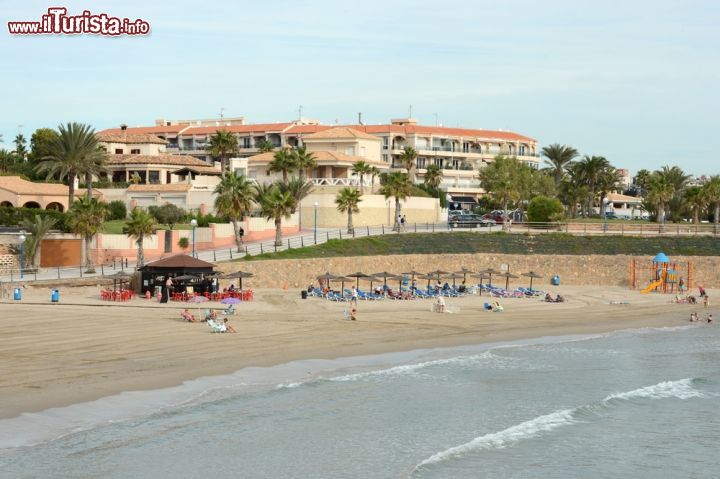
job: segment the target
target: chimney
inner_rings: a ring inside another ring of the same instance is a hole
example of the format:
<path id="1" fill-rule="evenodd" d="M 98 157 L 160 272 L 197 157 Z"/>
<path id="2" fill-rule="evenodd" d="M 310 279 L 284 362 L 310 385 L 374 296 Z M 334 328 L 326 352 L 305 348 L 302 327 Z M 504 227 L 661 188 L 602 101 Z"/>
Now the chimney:
<path id="1" fill-rule="evenodd" d="M 363 121 L 362 120 L 362 112 L 358 112 L 358 124 L 360 125 L 364 125 Z"/>
<path id="2" fill-rule="evenodd" d="M 126 139 L 127 137 L 127 125 L 125 124 L 121 124 L 120 126 L 121 132 L 123 139 Z"/>

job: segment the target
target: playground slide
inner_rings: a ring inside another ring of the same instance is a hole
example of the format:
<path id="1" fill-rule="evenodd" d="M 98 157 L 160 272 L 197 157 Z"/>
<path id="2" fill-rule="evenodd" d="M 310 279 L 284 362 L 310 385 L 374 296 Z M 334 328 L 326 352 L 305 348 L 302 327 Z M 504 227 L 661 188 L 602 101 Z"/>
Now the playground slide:
<path id="1" fill-rule="evenodd" d="M 650 293 L 663 284 L 663 280 L 662 279 L 651 283 L 644 289 L 640 291 L 640 293 L 645 294 Z"/>

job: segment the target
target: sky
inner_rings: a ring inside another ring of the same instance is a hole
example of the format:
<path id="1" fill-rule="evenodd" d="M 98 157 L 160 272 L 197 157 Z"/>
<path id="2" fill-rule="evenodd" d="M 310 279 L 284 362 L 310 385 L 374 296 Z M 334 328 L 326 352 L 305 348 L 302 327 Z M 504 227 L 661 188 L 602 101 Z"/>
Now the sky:
<path id="1" fill-rule="evenodd" d="M 360 111 L 366 124 L 387 123 L 390 118 L 407 117 L 410 108 L 421 124 L 475 128 L 511 130 L 537 139 L 541 146 L 556 143 L 572 145 L 583 155 L 603 155 L 615 166 L 633 171 L 677 164 L 692 174 L 720 174 L 714 142 L 720 108 L 720 1 L 589 1 L 577 0 L 432 0 L 294 0 L 150 1 L 128 0 L 44 2 L 0 0 L 0 132 L 5 138 L 0 148 L 13 148 L 12 140 L 20 130 L 28 139 L 35 129 L 73 121 L 92 124 L 98 130 L 125 123 L 131 126 L 150 125 L 158 118 L 178 119 L 218 117 L 244 116 L 249 123 L 297 120 L 300 104 L 303 116 L 327 123 L 355 123 Z M 72 15 L 85 9 L 118 17 L 141 18 L 152 25 L 148 36 L 103 37 L 91 35 L 13 36 L 7 32 L 7 21 L 38 20 L 50 6 L 65 6 Z"/>

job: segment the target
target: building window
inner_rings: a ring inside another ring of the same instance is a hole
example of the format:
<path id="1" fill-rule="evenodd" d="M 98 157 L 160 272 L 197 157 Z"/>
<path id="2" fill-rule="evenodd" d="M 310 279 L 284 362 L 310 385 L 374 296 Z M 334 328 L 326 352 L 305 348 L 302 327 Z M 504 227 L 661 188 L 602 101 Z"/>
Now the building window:
<path id="1" fill-rule="evenodd" d="M 382 137 L 383 141 L 383 146 L 386 150 L 388 148 L 389 142 L 389 138 L 387 137 Z"/>
<path id="2" fill-rule="evenodd" d="M 469 152 L 470 144 L 466 142 L 463 143 L 462 151 L 465 153 Z"/>
<path id="3" fill-rule="evenodd" d="M 366 155 L 366 150 L 364 146 L 361 146 L 360 149 L 360 156 L 361 156 L 365 157 Z"/>
<path id="4" fill-rule="evenodd" d="M 152 184 L 156 184 L 160 183 L 160 176 L 159 171 L 149 171 L 148 182 L 148 183 Z"/>
<path id="5" fill-rule="evenodd" d="M 388 156 L 387 154 L 383 154 L 382 156 L 382 160 L 387 163 L 388 161 Z"/>
<path id="6" fill-rule="evenodd" d="M 243 137 L 243 148 L 250 148 L 251 146 L 251 138 L 249 137 Z"/>
<path id="7" fill-rule="evenodd" d="M 416 162 L 417 168 L 420 169 L 424 169 L 425 167 L 426 159 L 424 158 L 418 158 Z"/>
<path id="8" fill-rule="evenodd" d="M 355 154 L 355 147 L 346 147 L 344 151 L 345 154 L 350 156 L 354 156 Z"/>
<path id="9" fill-rule="evenodd" d="M 123 154 L 124 150 L 122 149 L 117 149 L 116 147 L 115 152 L 115 154 Z"/>
<path id="10" fill-rule="evenodd" d="M 131 149 L 131 154 L 140 154 L 140 149 Z"/>

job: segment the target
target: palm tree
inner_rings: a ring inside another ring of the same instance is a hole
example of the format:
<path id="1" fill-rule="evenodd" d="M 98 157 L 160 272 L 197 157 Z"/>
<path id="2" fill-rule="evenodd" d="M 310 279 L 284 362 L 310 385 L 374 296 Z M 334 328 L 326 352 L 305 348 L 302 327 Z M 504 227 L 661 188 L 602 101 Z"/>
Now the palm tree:
<path id="1" fill-rule="evenodd" d="M 676 166 L 670 167 L 665 165 L 661 170 L 662 173 L 673 186 L 674 191 L 673 196 L 668 203 L 668 215 L 672 222 L 676 222 L 680 220 L 680 216 L 684 207 L 684 201 L 683 192 L 691 176 L 686 174 L 682 169 Z"/>
<path id="2" fill-rule="evenodd" d="M 124 233 L 129 237 L 135 239 L 138 248 L 136 270 L 140 268 L 144 265 L 144 249 L 143 245 L 145 237 L 151 236 L 155 231 L 155 219 L 148 213 L 136 207 L 131 211 L 130 216 L 124 228 Z"/>
<path id="3" fill-rule="evenodd" d="M 549 166 L 554 176 L 556 187 L 559 187 L 565 171 L 574 158 L 578 156 L 577 150 L 571 146 L 554 143 L 541 149 L 541 154 L 546 157 L 545 161 Z"/>
<path id="4" fill-rule="evenodd" d="M 400 156 L 400 160 L 403 166 L 407 170 L 407 174 L 410 182 L 414 185 L 415 183 L 415 175 L 413 170 L 415 166 L 415 162 L 417 158 L 418 154 L 414 148 L 409 146 L 404 146 L 403 152 Z"/>
<path id="5" fill-rule="evenodd" d="M 256 193 L 256 202 L 260 205 L 261 212 L 266 219 L 274 221 L 276 230 L 275 241 L 275 246 L 282 246 L 282 218 L 289 219 L 297 204 L 289 191 L 281 191 L 280 185 L 276 183 L 267 188 L 258 189 Z"/>
<path id="6" fill-rule="evenodd" d="M 18 134 L 13 141 L 16 145 L 16 149 L 15 151 L 18 157 L 23 161 L 24 161 L 27 154 L 27 150 L 26 145 L 27 141 L 23 134 Z"/>
<path id="7" fill-rule="evenodd" d="M 705 197 L 708 204 L 713 206 L 713 222 L 716 230 L 720 221 L 720 175 L 713 175 L 703 187 Z"/>
<path id="8" fill-rule="evenodd" d="M 275 147 L 274 147 L 273 143 L 266 139 L 263 139 L 258 145 L 258 149 L 260 153 L 272 152 L 273 151 Z"/>
<path id="9" fill-rule="evenodd" d="M 693 224 L 700 224 L 700 213 L 707 205 L 707 201 L 704 189 L 698 186 L 693 186 L 684 190 L 683 195 L 684 204 L 689 208 L 692 215 Z"/>
<path id="10" fill-rule="evenodd" d="M 442 173 L 438 165 L 434 164 L 430 164 L 426 169 L 424 180 L 425 185 L 434 189 L 437 190 L 442 180 Z"/>
<path id="11" fill-rule="evenodd" d="M 295 156 L 290 149 L 281 149 L 274 153 L 272 161 L 268 165 L 268 172 L 273 173 L 278 172 L 282 173 L 282 182 L 287 184 L 288 173 L 297 169 L 297 164 Z"/>
<path id="12" fill-rule="evenodd" d="M 381 175 L 380 169 L 375 166 L 371 166 L 373 167 L 370 167 L 369 173 L 371 177 L 371 192 L 373 192 L 374 194 L 375 178 Z"/>
<path id="13" fill-rule="evenodd" d="M 237 137 L 232 133 L 226 130 L 219 130 L 210 136 L 206 150 L 212 157 L 220 158 L 222 175 L 224 176 L 228 167 L 228 159 L 239 153 L 239 147 Z"/>
<path id="14" fill-rule="evenodd" d="M 73 122 L 66 125 L 58 125 L 58 136 L 54 138 L 50 146 L 52 154 L 44 158 L 42 162 L 38 164 L 37 169 L 39 173 L 46 172 L 48 179 L 56 177 L 62 180 L 66 178 L 69 186 L 68 193 L 68 206 L 73 204 L 75 192 L 75 178 L 88 172 L 100 171 L 107 154 L 98 147 L 93 127 Z"/>
<path id="15" fill-rule="evenodd" d="M 657 210 L 657 221 L 660 225 L 664 223 L 666 205 L 672 198 L 675 192 L 674 187 L 669 178 L 660 171 L 655 171 L 651 176 L 649 181 L 647 199 Z"/>
<path id="16" fill-rule="evenodd" d="M 364 192 L 364 176 L 370 174 L 371 166 L 366 162 L 361 160 L 356 162 L 352 166 L 352 174 L 358 176 L 359 180 L 361 193 Z"/>
<path id="17" fill-rule="evenodd" d="M 580 179 L 588 189 L 588 194 L 587 215 L 590 216 L 593 212 L 598 185 L 604 172 L 611 166 L 608 160 L 601 156 L 590 156 L 586 155 L 578 164 L 578 171 L 580 174 Z"/>
<path id="18" fill-rule="evenodd" d="M 357 188 L 345 187 L 339 191 L 335 199 L 338 211 L 343 212 L 347 212 L 348 220 L 347 230 L 348 234 L 354 234 L 354 230 L 352 216 L 353 213 L 358 213 L 359 209 L 358 205 L 362 200 L 361 198 L 362 194 Z"/>
<path id="19" fill-rule="evenodd" d="M 82 197 L 74 202 L 69 210 L 69 225 L 71 232 L 82 236 L 84 240 L 83 256 L 86 268 L 86 272 L 91 273 L 95 272 L 90 247 L 93 238 L 100 230 L 108 213 L 107 204 L 95 198 Z"/>
<path id="20" fill-rule="evenodd" d="M 311 193 L 313 189 L 313 184 L 306 180 L 294 177 L 289 179 L 287 183 L 280 183 L 278 186 L 282 192 L 289 192 L 295 201 L 295 206 L 293 209 L 292 213 L 295 213 L 300 206 L 301 201 Z"/>
<path id="21" fill-rule="evenodd" d="M 6 172 L 10 170 L 13 165 L 17 162 L 17 157 L 14 151 L 4 150 L 6 149 L 0 149 L 0 172 Z"/>
<path id="22" fill-rule="evenodd" d="M 406 199 L 409 195 L 412 186 L 408 177 L 407 173 L 397 171 L 386 174 L 383 184 L 380 189 L 380 193 L 387 199 L 391 197 L 395 198 L 395 213 L 393 230 L 400 232 L 400 226 L 398 219 L 401 209 L 400 201 Z"/>
<path id="23" fill-rule="evenodd" d="M 651 172 L 646 169 L 640 169 L 637 173 L 634 179 L 634 183 L 639 190 L 637 194 L 639 196 L 644 196 L 647 190 L 647 186 L 649 183 Z"/>
<path id="24" fill-rule="evenodd" d="M 28 267 L 37 268 L 40 258 L 38 254 L 42 242 L 49 232 L 57 223 L 55 219 L 45 216 L 35 215 L 33 221 L 26 219 L 20 222 L 20 226 L 26 231 L 30 233 L 25 240 L 25 247 L 26 259 L 24 267 Z"/>
<path id="25" fill-rule="evenodd" d="M 310 169 L 315 167 L 317 163 L 314 154 L 306 150 L 306 146 L 304 145 L 294 150 L 293 149 L 293 154 L 296 167 L 298 171 L 300 179 L 304 180 L 308 171 Z"/>
<path id="26" fill-rule="evenodd" d="M 93 195 L 92 188 L 92 181 L 94 176 L 99 177 L 100 174 L 108 171 L 106 164 L 107 154 L 105 150 L 99 147 L 98 147 L 95 155 L 89 155 L 85 160 L 82 166 L 82 172 L 85 176 L 86 190 L 86 195 L 91 199 Z"/>
<path id="27" fill-rule="evenodd" d="M 254 194 L 252 183 L 242 175 L 239 175 L 234 172 L 229 172 L 217 185 L 213 193 L 217 195 L 215 199 L 215 208 L 218 213 L 229 218 L 233 225 L 237 252 L 241 252 L 242 244 L 242 238 L 240 231 L 239 223 L 243 217 L 252 207 Z"/>

